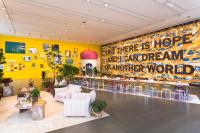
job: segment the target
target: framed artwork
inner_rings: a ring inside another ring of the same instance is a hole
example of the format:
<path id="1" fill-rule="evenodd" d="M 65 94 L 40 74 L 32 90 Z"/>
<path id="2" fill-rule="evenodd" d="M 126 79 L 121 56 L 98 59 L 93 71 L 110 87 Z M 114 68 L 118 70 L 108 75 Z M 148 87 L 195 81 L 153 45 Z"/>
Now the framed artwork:
<path id="1" fill-rule="evenodd" d="M 36 63 L 32 63 L 31 67 L 34 68 L 36 68 Z"/>
<path id="2" fill-rule="evenodd" d="M 19 63 L 19 70 L 21 70 L 25 69 L 25 65 L 23 63 Z"/>
<path id="3" fill-rule="evenodd" d="M 66 59 L 66 63 L 69 64 L 73 64 L 74 60 L 72 59 Z"/>
<path id="4" fill-rule="evenodd" d="M 5 53 L 21 54 L 25 54 L 25 43 L 17 42 L 12 42 L 6 41 L 5 44 Z"/>
<path id="5" fill-rule="evenodd" d="M 0 64 L 0 70 L 3 70 L 4 69 L 4 65 L 2 64 Z"/>
<path id="6" fill-rule="evenodd" d="M 65 50 L 65 54 L 66 58 L 71 58 L 71 51 L 67 50 Z"/>
<path id="7" fill-rule="evenodd" d="M 37 55 L 34 55 L 34 60 L 37 60 Z"/>
<path id="8" fill-rule="evenodd" d="M 36 54 L 37 52 L 37 48 L 29 48 L 29 53 L 32 54 Z"/>
<path id="9" fill-rule="evenodd" d="M 40 68 L 44 68 L 44 65 L 42 64 L 40 64 Z"/>
<path id="10" fill-rule="evenodd" d="M 44 43 L 43 46 L 43 51 L 47 52 L 48 50 L 49 52 L 49 44 Z"/>
<path id="11" fill-rule="evenodd" d="M 57 44 L 53 44 L 52 47 L 52 51 L 59 51 L 59 45 Z"/>
<path id="12" fill-rule="evenodd" d="M 43 52 L 40 53 L 40 58 L 44 59 L 46 56 L 47 55 Z"/>
<path id="13" fill-rule="evenodd" d="M 31 56 L 24 56 L 23 59 L 25 61 L 31 61 Z"/>

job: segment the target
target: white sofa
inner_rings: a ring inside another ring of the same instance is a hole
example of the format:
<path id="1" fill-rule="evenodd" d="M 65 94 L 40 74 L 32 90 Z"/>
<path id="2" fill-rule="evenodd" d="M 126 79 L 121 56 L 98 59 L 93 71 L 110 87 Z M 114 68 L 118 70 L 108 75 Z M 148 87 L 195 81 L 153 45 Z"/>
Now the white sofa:
<path id="1" fill-rule="evenodd" d="M 72 92 L 71 94 L 71 98 L 69 99 L 64 99 L 64 116 L 83 116 L 90 117 L 90 109 L 91 111 L 90 107 L 91 103 L 93 103 L 95 101 L 96 97 L 96 93 L 94 90 L 89 93 L 78 93 Z"/>
<path id="2" fill-rule="evenodd" d="M 66 99 L 70 99 L 70 96 L 72 92 L 81 92 L 81 90 L 82 90 L 80 85 L 75 85 L 69 84 L 69 86 L 61 88 L 54 88 L 55 92 L 54 100 L 55 98 L 55 100 L 61 102 L 65 102 L 62 100 Z"/>

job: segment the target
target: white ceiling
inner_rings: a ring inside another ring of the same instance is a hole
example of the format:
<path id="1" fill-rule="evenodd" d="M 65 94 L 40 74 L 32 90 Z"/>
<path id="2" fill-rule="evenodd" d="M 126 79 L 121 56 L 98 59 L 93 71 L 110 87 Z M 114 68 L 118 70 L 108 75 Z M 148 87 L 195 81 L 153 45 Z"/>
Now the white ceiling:
<path id="1" fill-rule="evenodd" d="M 181 23 L 186 21 L 193 20 L 200 17 L 200 0 L 0 0 L 0 33 L 4 34 L 22 36 L 26 36 L 36 38 L 40 38 L 57 40 L 82 42 L 98 44 L 105 44 L 150 32 Z"/>

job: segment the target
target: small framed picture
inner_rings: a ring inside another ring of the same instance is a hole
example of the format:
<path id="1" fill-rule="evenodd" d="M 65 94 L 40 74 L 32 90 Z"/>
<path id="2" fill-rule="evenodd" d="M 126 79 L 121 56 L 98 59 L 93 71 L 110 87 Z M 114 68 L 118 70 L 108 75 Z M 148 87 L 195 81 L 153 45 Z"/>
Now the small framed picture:
<path id="1" fill-rule="evenodd" d="M 67 50 L 65 50 L 65 54 L 66 58 L 71 58 L 71 51 Z"/>
<path id="2" fill-rule="evenodd" d="M 23 59 L 25 61 L 31 61 L 31 56 L 24 56 Z"/>
<path id="3" fill-rule="evenodd" d="M 31 67 L 32 65 L 32 68 L 36 68 L 36 63 L 32 63 Z"/>
<path id="4" fill-rule="evenodd" d="M 59 51 L 59 45 L 57 44 L 53 44 L 52 47 L 52 51 Z"/>
<path id="5" fill-rule="evenodd" d="M 0 64 L 0 70 L 3 70 L 4 69 L 4 65 L 2 64 Z"/>
<path id="6" fill-rule="evenodd" d="M 48 50 L 49 52 L 49 44 L 45 43 L 43 45 L 43 51 L 47 52 Z"/>
<path id="7" fill-rule="evenodd" d="M 29 48 L 29 53 L 32 54 L 36 54 L 37 52 L 37 48 Z"/>
<path id="8" fill-rule="evenodd" d="M 40 64 L 40 68 L 44 68 L 44 65 L 42 64 Z"/>

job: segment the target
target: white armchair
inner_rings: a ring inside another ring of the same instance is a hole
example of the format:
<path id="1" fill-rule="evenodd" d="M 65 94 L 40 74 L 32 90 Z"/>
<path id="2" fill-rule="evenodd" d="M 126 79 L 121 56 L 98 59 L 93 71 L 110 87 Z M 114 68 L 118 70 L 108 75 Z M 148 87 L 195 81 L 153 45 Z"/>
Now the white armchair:
<path id="1" fill-rule="evenodd" d="M 64 99 L 70 99 L 71 95 L 71 92 L 81 92 L 81 86 L 79 85 L 75 85 L 69 84 L 69 86 L 61 88 L 54 88 L 55 92 L 55 97 L 54 98 L 55 100 L 60 102 L 64 102 Z"/>
<path id="2" fill-rule="evenodd" d="M 90 104 L 95 101 L 96 97 L 96 92 L 94 90 L 89 93 L 71 93 L 71 99 L 64 99 L 64 116 L 83 116 L 90 117 Z"/>

